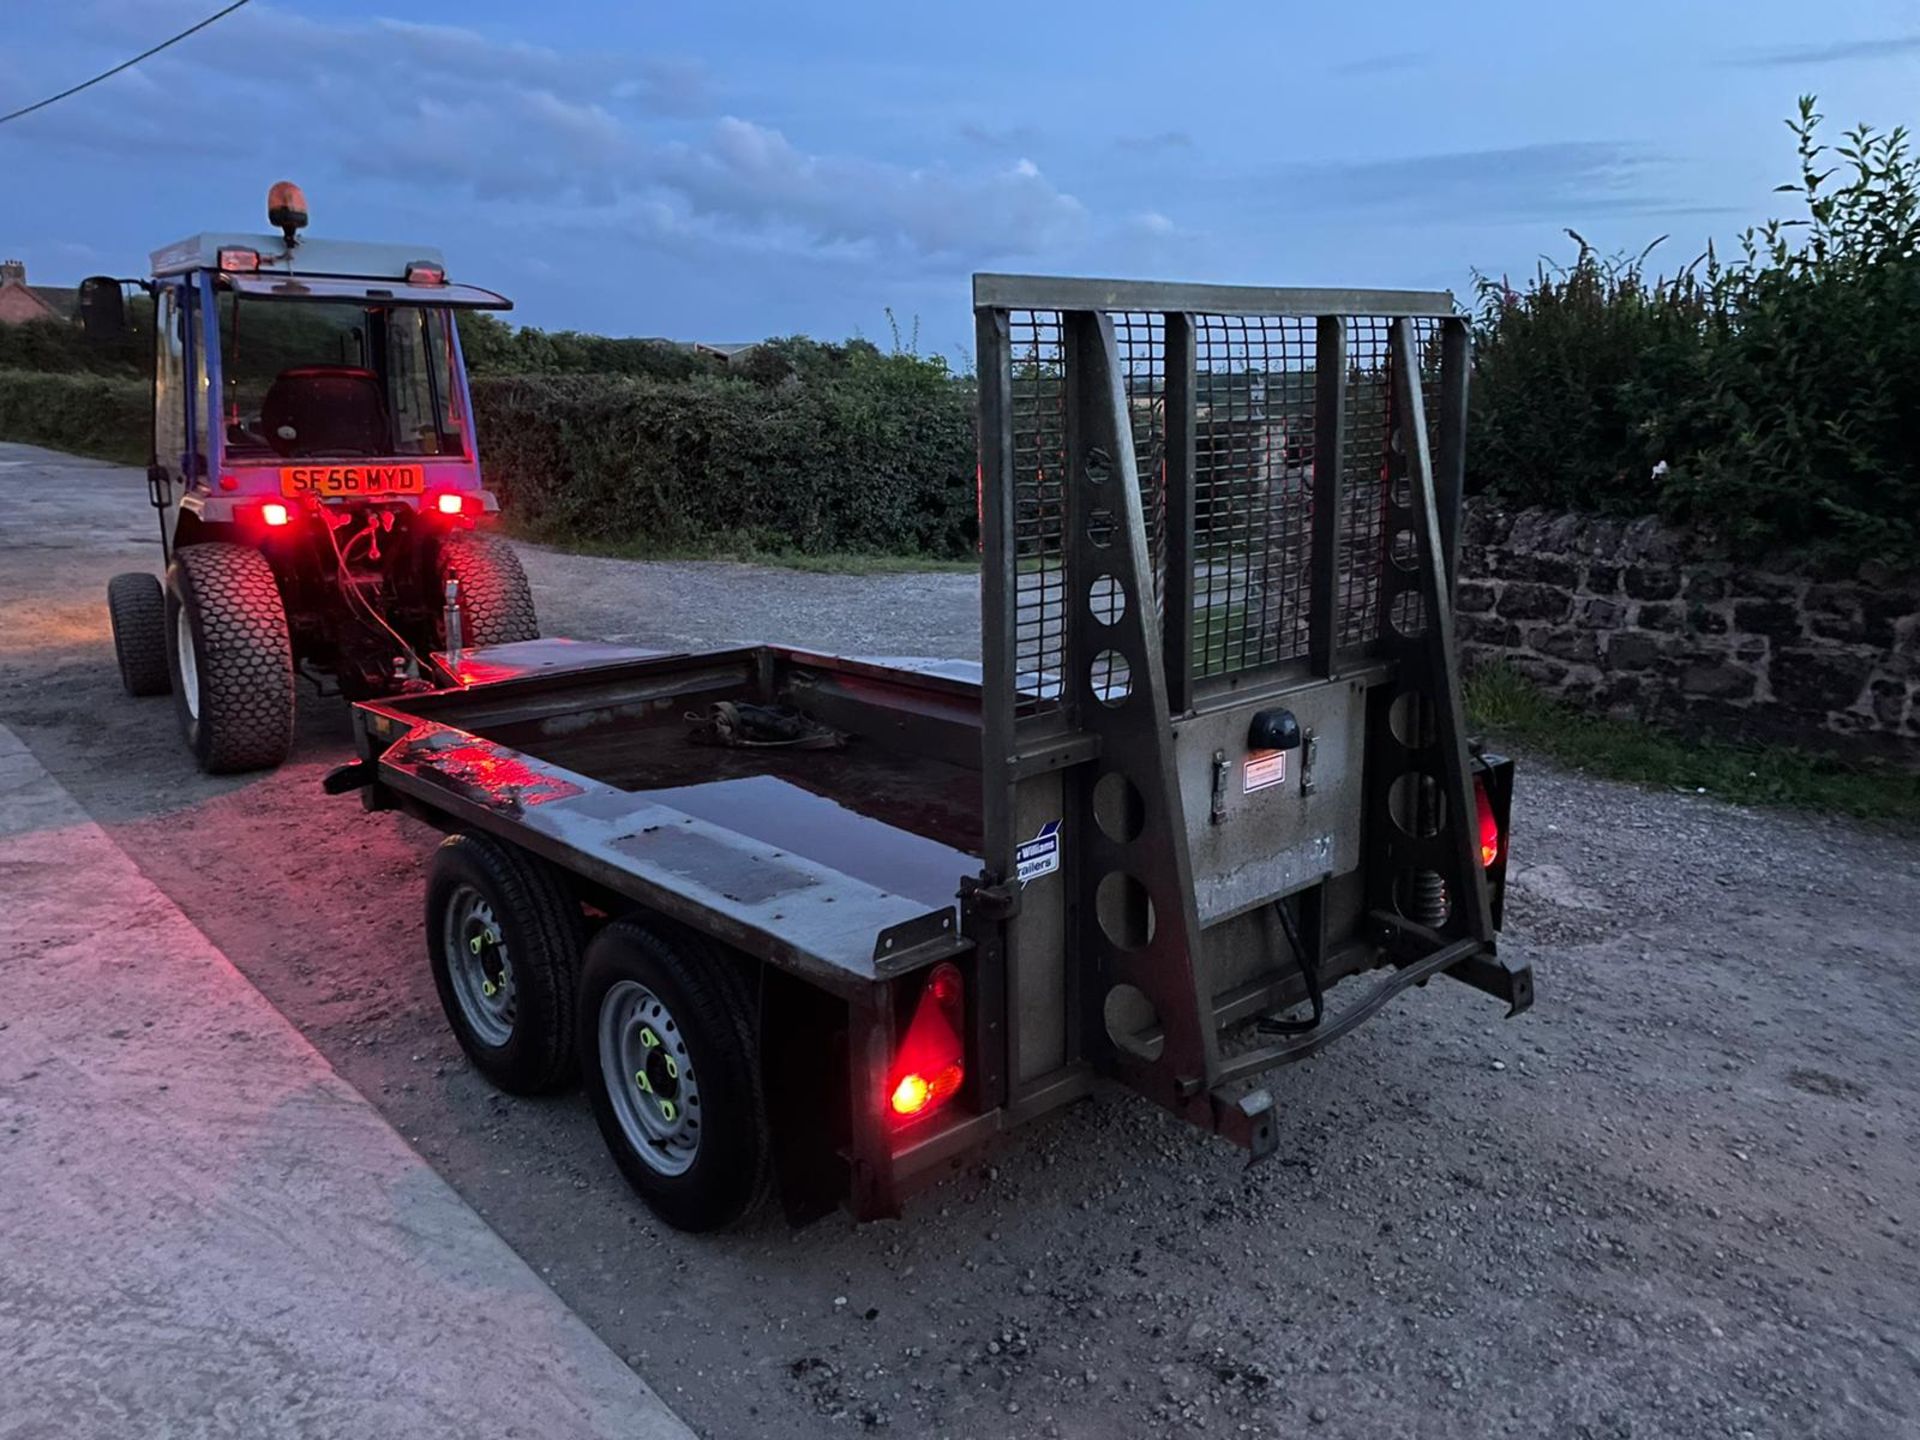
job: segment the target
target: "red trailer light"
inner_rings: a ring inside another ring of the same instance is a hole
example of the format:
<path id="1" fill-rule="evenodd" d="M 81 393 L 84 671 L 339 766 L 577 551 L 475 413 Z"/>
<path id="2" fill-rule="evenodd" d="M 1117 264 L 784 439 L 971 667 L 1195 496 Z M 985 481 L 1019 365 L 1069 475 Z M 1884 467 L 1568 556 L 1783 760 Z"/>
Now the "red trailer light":
<path id="1" fill-rule="evenodd" d="M 930 1113 L 955 1097 L 964 1082 L 964 984 L 959 970 L 951 964 L 941 964 L 930 973 L 898 1052 L 888 1086 L 888 1106 L 898 1121 L 910 1121 Z"/>
<path id="2" fill-rule="evenodd" d="M 1503 845 L 1503 839 L 1488 790 L 1483 778 L 1475 777 L 1478 841 L 1483 868 L 1491 868 L 1499 860 Z"/>
<path id="3" fill-rule="evenodd" d="M 260 513 L 263 521 L 268 527 L 282 527 L 290 522 L 290 513 L 287 506 L 278 502 L 266 502 L 261 507 Z"/>

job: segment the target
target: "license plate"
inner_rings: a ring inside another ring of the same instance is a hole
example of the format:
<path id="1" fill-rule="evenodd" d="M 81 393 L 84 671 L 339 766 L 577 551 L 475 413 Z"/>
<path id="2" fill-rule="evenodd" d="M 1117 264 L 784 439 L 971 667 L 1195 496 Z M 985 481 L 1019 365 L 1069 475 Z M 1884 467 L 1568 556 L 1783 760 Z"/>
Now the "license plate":
<path id="1" fill-rule="evenodd" d="M 421 493 L 424 487 L 424 470 L 419 465 L 347 464 L 343 465 L 311 465 L 282 467 L 280 471 L 281 491 L 287 497 L 375 497 Z"/>

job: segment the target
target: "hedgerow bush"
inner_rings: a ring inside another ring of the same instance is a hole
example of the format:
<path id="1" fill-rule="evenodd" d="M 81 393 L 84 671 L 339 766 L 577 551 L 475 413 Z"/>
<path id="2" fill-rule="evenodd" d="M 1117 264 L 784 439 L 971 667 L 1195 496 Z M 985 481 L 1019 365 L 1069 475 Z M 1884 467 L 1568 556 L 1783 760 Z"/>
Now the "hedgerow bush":
<path id="1" fill-rule="evenodd" d="M 150 404 L 147 380 L 132 377 L 0 369 L 0 439 L 40 445 L 129 464 L 146 464 Z"/>
<path id="2" fill-rule="evenodd" d="M 1783 189 L 1804 199 L 1806 215 L 1747 231 L 1738 258 L 1725 263 L 1711 251 L 1670 278 L 1647 278 L 1646 257 L 1604 261 L 1583 240 L 1571 266 L 1543 268 L 1522 292 L 1483 277 L 1479 284 L 1470 481 L 1513 502 L 1621 514 L 1657 513 L 1717 530 L 1739 551 L 1792 550 L 1832 564 L 1878 558 L 1902 566 L 1920 565 L 1920 407 L 1911 400 L 1920 371 L 1920 169 L 1903 128 L 1884 135 L 1859 126 L 1830 150 L 1817 139 L 1821 118 L 1809 96 L 1792 122 L 1802 175 Z"/>
<path id="3" fill-rule="evenodd" d="M 477 377 L 473 383 L 480 445 L 487 476 L 516 522 L 531 535 L 676 549 L 740 548 L 772 552 L 856 551 L 957 557 L 971 552 L 975 534 L 973 392 L 934 362 L 874 353 L 835 379 L 766 373 L 764 380 L 706 377 L 677 382 L 598 376 Z"/>

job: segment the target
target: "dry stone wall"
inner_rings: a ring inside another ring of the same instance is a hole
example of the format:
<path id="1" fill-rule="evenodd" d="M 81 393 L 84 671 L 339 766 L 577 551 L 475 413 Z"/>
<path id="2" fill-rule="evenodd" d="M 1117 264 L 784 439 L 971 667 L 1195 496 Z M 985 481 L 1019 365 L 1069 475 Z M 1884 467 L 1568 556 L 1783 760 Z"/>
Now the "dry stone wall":
<path id="1" fill-rule="evenodd" d="M 1530 509 L 1510 510 L 1476 499 L 1463 517 L 1458 629 L 1469 666 L 1497 657 L 1550 693 L 1618 715 L 1749 739 L 1784 740 L 1815 748 L 1874 752 L 1920 767 L 1920 576 L 1896 576 L 1871 563 L 1850 579 L 1821 578 L 1792 568 L 1736 564 L 1708 539 L 1646 519 L 1627 522 Z"/>

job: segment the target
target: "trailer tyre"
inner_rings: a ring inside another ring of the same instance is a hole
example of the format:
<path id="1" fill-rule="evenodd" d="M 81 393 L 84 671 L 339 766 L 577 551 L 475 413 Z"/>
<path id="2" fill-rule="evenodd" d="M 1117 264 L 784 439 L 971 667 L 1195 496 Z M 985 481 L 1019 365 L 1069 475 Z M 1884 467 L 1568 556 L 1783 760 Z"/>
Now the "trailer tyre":
<path id="1" fill-rule="evenodd" d="M 758 1057 L 755 999 L 737 959 L 676 928 L 622 920 L 606 926 L 588 948 L 582 979 L 577 1033 L 583 1078 L 597 1123 L 623 1175 L 661 1219 L 678 1229 L 697 1232 L 720 1229 L 744 1218 L 764 1198 L 770 1179 L 770 1147 Z"/>
<path id="2" fill-rule="evenodd" d="M 167 612 L 165 594 L 158 578 L 147 572 L 131 572 L 113 576 L 108 585 L 108 608 L 117 661 L 124 688 L 130 696 L 149 697 L 169 693 L 171 682 L 166 644 Z"/>
<path id="3" fill-rule="evenodd" d="M 210 542 L 179 549 L 167 573 L 165 627 L 167 658 L 182 732 L 203 770 L 217 775 L 278 766 L 286 757 L 292 744 L 295 711 L 294 674 L 288 622 L 277 582 L 267 559 L 256 550 L 234 544 Z"/>
<path id="4" fill-rule="evenodd" d="M 499 1088 L 517 1094 L 538 1094 L 569 1084 L 575 1077 L 574 1008 L 584 928 L 580 910 L 557 870 L 521 849 L 486 836 L 455 833 L 439 846 L 429 872 L 426 897 L 426 928 L 430 966 L 443 1009 L 459 1043 L 477 1070 Z"/>
<path id="5" fill-rule="evenodd" d="M 518 556 L 508 542 L 497 536 L 463 531 L 448 537 L 441 545 L 439 572 L 442 596 L 448 579 L 458 579 L 463 646 L 472 648 L 539 639 L 539 628 L 530 587 Z"/>

